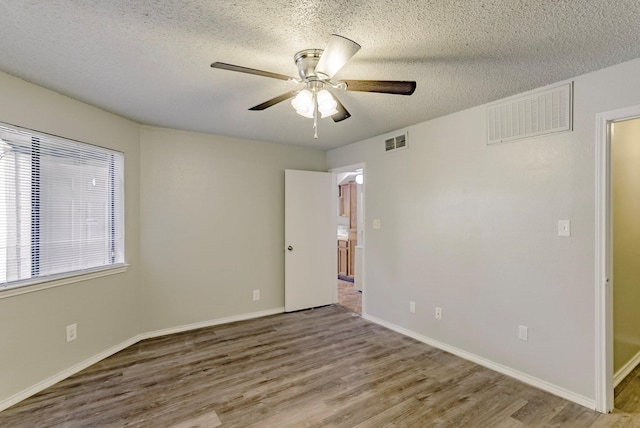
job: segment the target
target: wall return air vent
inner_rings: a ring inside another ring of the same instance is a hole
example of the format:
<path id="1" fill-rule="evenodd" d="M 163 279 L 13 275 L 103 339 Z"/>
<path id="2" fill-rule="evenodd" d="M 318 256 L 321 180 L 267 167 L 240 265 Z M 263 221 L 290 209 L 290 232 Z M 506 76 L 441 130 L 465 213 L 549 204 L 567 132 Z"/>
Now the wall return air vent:
<path id="1" fill-rule="evenodd" d="M 406 133 L 401 135 L 389 138 L 385 140 L 385 152 L 387 152 L 405 148 L 407 147 L 407 137 L 408 133 Z"/>
<path id="2" fill-rule="evenodd" d="M 488 145 L 572 130 L 572 84 L 571 82 L 507 100 L 498 104 L 488 106 L 487 113 L 487 141 Z"/>

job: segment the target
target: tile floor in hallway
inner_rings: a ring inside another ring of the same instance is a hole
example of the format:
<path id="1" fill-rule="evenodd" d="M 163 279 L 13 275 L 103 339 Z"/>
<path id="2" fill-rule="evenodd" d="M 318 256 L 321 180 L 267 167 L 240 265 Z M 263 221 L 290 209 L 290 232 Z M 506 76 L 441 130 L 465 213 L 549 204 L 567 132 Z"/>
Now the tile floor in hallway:
<path id="1" fill-rule="evenodd" d="M 353 283 L 346 281 L 338 279 L 338 303 L 351 311 L 361 315 L 362 313 L 362 293 L 355 289 Z"/>

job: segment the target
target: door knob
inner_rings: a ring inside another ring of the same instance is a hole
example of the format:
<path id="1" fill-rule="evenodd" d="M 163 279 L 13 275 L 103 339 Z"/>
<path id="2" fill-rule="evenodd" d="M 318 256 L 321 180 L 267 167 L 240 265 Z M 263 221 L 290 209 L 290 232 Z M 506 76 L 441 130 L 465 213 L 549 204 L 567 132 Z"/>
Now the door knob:
<path id="1" fill-rule="evenodd" d="M 292 246 L 288 246 L 287 249 L 289 251 L 293 251 L 293 247 Z"/>

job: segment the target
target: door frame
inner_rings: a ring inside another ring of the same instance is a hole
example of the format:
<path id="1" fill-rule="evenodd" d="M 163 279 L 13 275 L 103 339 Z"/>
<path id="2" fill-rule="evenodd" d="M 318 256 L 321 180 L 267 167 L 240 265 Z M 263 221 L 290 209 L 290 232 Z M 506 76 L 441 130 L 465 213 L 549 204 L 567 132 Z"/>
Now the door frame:
<path id="1" fill-rule="evenodd" d="M 595 245 L 595 277 L 596 351 L 596 410 L 605 413 L 610 412 L 614 408 L 613 361 L 613 311 L 612 242 L 613 232 L 612 228 L 611 151 L 611 124 L 619 121 L 640 118 L 640 105 L 599 113 L 596 116 L 595 176 L 596 180 Z"/>
<path id="2" fill-rule="evenodd" d="M 365 193 L 366 189 L 366 170 L 365 163 L 363 162 L 330 169 L 329 172 L 334 173 L 334 178 L 337 184 L 337 174 L 348 172 L 352 172 L 358 169 L 362 169 L 362 172 L 364 180 L 362 186 L 362 222 L 363 226 L 362 235 L 362 240 L 366 242 L 365 236 L 366 224 L 366 213 L 365 209 L 366 203 Z M 365 277 L 366 279 L 366 243 L 362 255 L 362 297 L 364 295 L 366 284 Z M 334 289 L 334 302 L 337 303 L 338 299 L 337 274 L 336 275 L 336 286 Z M 362 313 L 363 317 L 366 312 L 365 307 L 365 299 L 363 297 L 361 303 Z M 336 185 L 333 190 L 334 194 L 334 200 L 337 201 L 338 195 L 338 186 Z M 337 204 L 336 206 L 336 216 L 337 214 Z M 336 273 L 337 271 L 337 264 L 336 266 Z"/>

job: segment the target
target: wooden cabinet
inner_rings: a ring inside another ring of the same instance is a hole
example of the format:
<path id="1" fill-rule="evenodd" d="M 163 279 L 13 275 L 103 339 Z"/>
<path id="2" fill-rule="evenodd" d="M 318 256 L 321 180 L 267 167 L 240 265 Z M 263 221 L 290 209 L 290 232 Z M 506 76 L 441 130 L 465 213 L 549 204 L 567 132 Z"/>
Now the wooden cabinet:
<path id="1" fill-rule="evenodd" d="M 355 248 L 357 241 L 356 239 L 351 240 L 351 238 L 348 242 L 348 265 L 347 276 L 352 277 L 354 277 L 355 271 Z"/>
<path id="2" fill-rule="evenodd" d="M 350 217 L 351 211 L 351 192 L 350 183 L 339 185 L 339 195 L 340 199 L 339 216 Z"/>
<path id="3" fill-rule="evenodd" d="M 349 254 L 348 241 L 344 240 L 338 240 L 338 275 L 348 276 L 349 259 Z"/>

